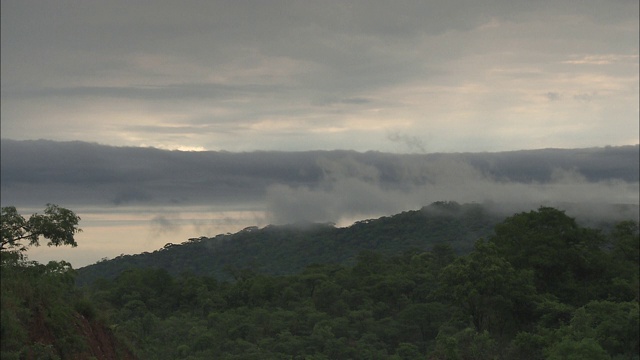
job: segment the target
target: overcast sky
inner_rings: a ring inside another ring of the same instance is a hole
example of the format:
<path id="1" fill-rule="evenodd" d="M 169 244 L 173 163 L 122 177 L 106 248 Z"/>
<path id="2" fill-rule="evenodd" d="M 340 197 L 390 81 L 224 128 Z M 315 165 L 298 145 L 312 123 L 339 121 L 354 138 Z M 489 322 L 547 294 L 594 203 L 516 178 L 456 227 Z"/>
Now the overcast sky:
<path id="1" fill-rule="evenodd" d="M 28 214 L 51 202 L 74 209 L 83 218 L 79 249 L 31 249 L 34 260 L 65 259 L 78 266 L 123 253 L 153 251 L 166 243 L 239 230 L 246 226 L 308 220 L 340 223 L 414 209 L 438 200 L 520 202 L 535 207 L 550 201 L 595 204 L 638 204 L 638 147 L 639 137 L 639 9 L 638 0 L 344 1 L 161 1 L 2 0 L 1 5 L 1 66 L 2 206 L 14 205 Z M 546 152 L 441 156 L 434 154 L 553 148 L 607 147 L 568 154 L 551 149 Z M 163 152 L 150 148 L 207 151 L 199 152 Z"/>
<path id="2" fill-rule="evenodd" d="M 1 30 L 2 138 L 19 139 L 83 140 L 112 145 L 229 151 L 345 149 L 395 152 L 436 151 L 492 151 L 554 147 L 566 148 L 638 144 L 638 0 L 611 0 L 373 1 L 59 1 L 3 0 Z"/>

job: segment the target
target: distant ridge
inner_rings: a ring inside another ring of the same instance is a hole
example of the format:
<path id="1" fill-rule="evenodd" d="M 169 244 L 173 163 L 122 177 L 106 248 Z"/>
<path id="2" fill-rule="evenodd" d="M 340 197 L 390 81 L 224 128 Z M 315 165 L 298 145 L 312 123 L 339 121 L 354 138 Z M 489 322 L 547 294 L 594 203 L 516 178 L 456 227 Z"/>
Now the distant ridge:
<path id="1" fill-rule="evenodd" d="M 436 202 L 419 210 L 407 211 L 391 216 L 357 222 L 347 228 L 339 228 L 330 223 L 310 223 L 276 226 L 270 225 L 263 228 L 249 227 L 234 234 L 223 234 L 212 237 L 193 238 L 181 244 L 166 244 L 163 248 L 153 252 L 134 255 L 124 255 L 78 269 L 77 283 L 81 285 L 91 283 L 101 277 L 112 278 L 129 268 L 162 268 L 175 275 L 186 272 L 202 275 L 213 275 L 220 279 L 229 279 L 229 269 L 248 269 L 262 273 L 276 275 L 297 273 L 312 263 L 350 263 L 360 251 L 373 250 L 386 254 L 397 254 L 413 249 L 427 250 L 438 244 L 447 244 L 459 253 L 466 253 L 471 250 L 475 240 L 490 235 L 495 224 L 502 220 L 501 216 L 492 214 L 480 204 L 460 204 L 453 202 Z"/>
<path id="2" fill-rule="evenodd" d="M 262 228 L 248 227 L 234 234 L 221 234 L 214 237 L 192 238 L 180 244 L 169 243 L 156 251 L 133 255 L 124 255 L 78 269 L 77 282 L 80 286 L 92 283 L 100 278 L 112 279 L 128 268 L 159 268 L 167 270 L 170 274 L 177 275 L 187 272 L 199 275 L 210 275 L 222 280 L 230 280 L 231 272 L 237 270 L 247 270 L 270 275 L 286 275 L 300 272 L 308 265 L 316 263 L 333 263 L 350 264 L 361 251 L 372 250 L 388 255 L 396 255 L 413 250 L 429 250 L 436 245 L 449 245 L 460 255 L 471 251 L 476 240 L 491 236 L 495 225 L 511 214 L 504 214 L 496 211 L 486 204 L 459 204 L 455 202 L 436 202 L 417 210 L 407 211 L 391 216 L 359 221 L 348 227 L 340 228 L 331 223 L 302 223 L 276 226 L 270 225 Z M 587 218 L 583 223 L 591 227 L 605 228 L 611 225 L 611 220 L 604 219 L 600 221 Z M 637 213 L 637 209 L 631 209 L 628 213 Z"/>

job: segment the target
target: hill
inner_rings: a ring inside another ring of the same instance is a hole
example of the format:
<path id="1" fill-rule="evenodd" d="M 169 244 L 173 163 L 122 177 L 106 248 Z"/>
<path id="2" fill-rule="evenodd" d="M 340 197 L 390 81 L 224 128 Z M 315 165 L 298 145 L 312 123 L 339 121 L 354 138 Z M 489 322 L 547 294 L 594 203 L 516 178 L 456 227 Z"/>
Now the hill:
<path id="1" fill-rule="evenodd" d="M 270 360 L 287 359 L 638 359 L 638 224 L 631 221 L 620 222 L 607 232 L 584 227 L 562 211 L 542 206 L 536 211 L 517 213 L 496 224 L 492 235 L 477 241 L 467 254 L 456 256 L 450 246 L 434 246 L 429 251 L 411 250 L 390 257 L 374 251 L 362 251 L 348 264 L 314 264 L 293 275 L 267 275 L 250 271 L 234 271 L 235 281 L 220 281 L 215 278 L 186 273 L 173 277 L 164 269 L 134 268 L 124 271 L 112 280 L 100 280 L 84 289 L 97 308 L 105 314 L 117 335 L 126 338 L 140 358 L 157 360 L 182 359 Z M 371 230 L 369 239 L 383 239 L 390 236 L 381 231 L 391 224 L 412 225 L 399 219 L 442 217 L 443 223 L 456 224 L 450 213 L 478 207 L 441 203 L 422 210 L 357 224 L 343 231 Z M 251 228 L 233 236 L 239 242 L 266 230 Z M 306 230 L 334 234 L 328 225 Z M 378 246 L 383 248 L 394 241 L 381 241 Z M 292 254 L 289 263 L 304 256 Z M 433 214 L 437 208 L 447 215 Z M 171 246 L 161 252 L 171 252 Z"/>
<path id="2" fill-rule="evenodd" d="M 97 311 L 92 302 L 85 297 L 73 284 L 74 271 L 68 263 L 53 261 L 46 265 L 22 260 L 18 253 L 2 252 L 1 271 L 1 333 L 0 355 L 2 359 L 117 359 L 129 360 L 137 358 L 123 341 L 116 337 L 105 321 L 104 316 Z"/>
<path id="3" fill-rule="evenodd" d="M 459 204 L 455 202 L 435 202 L 418 210 L 406 211 L 395 215 L 360 221 L 348 227 L 336 227 L 331 223 L 301 223 L 289 225 L 259 227 L 248 227 L 234 234 L 221 234 L 214 237 L 193 238 L 181 243 L 170 243 L 155 251 L 132 255 L 123 255 L 78 269 L 76 283 L 81 286 L 89 284 L 100 278 L 113 279 L 125 270 L 133 268 L 148 268 L 163 269 L 173 276 L 187 272 L 195 275 L 212 276 L 220 280 L 231 280 L 237 271 L 247 269 L 265 275 L 287 275 L 299 273 L 311 264 L 333 264 L 352 265 L 357 254 L 366 250 L 374 250 L 383 255 L 395 256 L 410 250 L 428 251 L 436 245 L 448 244 L 459 256 L 471 252 L 475 240 L 491 236 L 495 225 L 502 221 L 505 215 L 486 204 Z M 610 229 L 614 221 L 600 220 L 585 217 L 581 222 L 590 227 Z"/>
<path id="4" fill-rule="evenodd" d="M 332 263 L 349 264 L 362 250 L 375 250 L 383 254 L 394 255 L 412 249 L 427 250 L 438 244 L 449 244 L 457 253 L 467 253 L 472 249 L 474 241 L 491 234 L 494 227 L 503 217 L 492 213 L 480 204 L 458 204 L 454 202 L 437 202 L 418 210 L 408 211 L 392 216 L 358 222 L 346 228 L 339 228 L 331 224 L 301 224 L 278 226 L 250 227 L 234 234 L 223 234 L 209 238 L 205 237 L 193 238 L 181 244 L 166 244 L 163 248 L 153 252 L 134 255 L 125 255 L 78 269 L 77 283 L 82 286 L 101 278 L 112 279 L 123 271 L 130 268 L 158 268 L 167 270 L 170 274 L 178 275 L 184 272 L 213 276 L 219 279 L 230 279 L 232 271 L 247 268 L 263 274 L 280 275 L 297 273 L 312 263 Z"/>

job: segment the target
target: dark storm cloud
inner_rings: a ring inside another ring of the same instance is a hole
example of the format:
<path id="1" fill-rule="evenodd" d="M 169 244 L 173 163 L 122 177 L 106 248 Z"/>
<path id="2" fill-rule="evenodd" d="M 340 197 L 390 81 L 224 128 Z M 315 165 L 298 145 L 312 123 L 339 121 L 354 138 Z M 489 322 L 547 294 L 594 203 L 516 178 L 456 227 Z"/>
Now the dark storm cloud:
<path id="1" fill-rule="evenodd" d="M 193 205 L 257 206 L 265 209 L 271 222 L 316 221 L 338 221 L 342 219 L 383 215 L 419 207 L 438 200 L 514 203 L 530 206 L 553 203 L 615 204 L 638 204 L 639 151 L 637 146 L 565 150 L 555 149 L 493 153 L 429 154 L 402 155 L 376 152 L 331 151 L 230 153 L 226 152 L 187 152 L 142 148 L 113 147 L 81 142 L 24 141 L 2 140 L 1 183 L 3 205 L 38 206 L 46 202 L 97 206 L 130 205 L 175 205 L 187 207 Z M 169 227 L 166 218 L 157 218 L 154 223 L 160 228 Z"/>
<path id="2" fill-rule="evenodd" d="M 36 192 L 43 197 L 52 197 L 69 202 L 90 203 L 98 202 L 120 204 L 133 202 L 194 204 L 208 201 L 231 202 L 254 201 L 259 198 L 268 184 L 276 182 L 297 183 L 306 181 L 313 182 L 317 180 L 318 170 L 304 163 L 308 160 L 294 153 L 260 153 L 190 152 L 168 151 L 149 148 L 120 148 L 80 142 L 61 143 L 48 141 L 23 141 L 2 140 L 2 176 L 3 202 L 14 197 L 15 190 L 22 187 L 30 188 L 34 193 L 21 193 L 22 196 L 34 197 Z M 16 194 L 15 199 L 21 198 Z"/>
<path id="3" fill-rule="evenodd" d="M 559 149 L 544 149 L 533 151 L 516 151 L 495 153 L 491 154 L 475 153 L 465 154 L 464 156 L 470 164 L 484 173 L 490 174 L 498 180 L 528 183 L 536 182 L 545 183 L 553 180 L 554 173 L 559 169 L 576 172 L 590 182 L 598 182 L 616 179 L 631 183 L 638 182 L 640 167 L 638 160 L 638 146 L 632 146 L 593 148 L 569 150 Z"/>

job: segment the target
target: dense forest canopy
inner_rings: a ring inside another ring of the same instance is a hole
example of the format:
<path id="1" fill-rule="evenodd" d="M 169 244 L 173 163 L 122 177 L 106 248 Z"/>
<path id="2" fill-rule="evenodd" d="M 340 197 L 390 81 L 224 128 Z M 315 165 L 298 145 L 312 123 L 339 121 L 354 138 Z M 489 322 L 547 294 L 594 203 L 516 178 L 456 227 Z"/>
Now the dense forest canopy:
<path id="1" fill-rule="evenodd" d="M 229 238 L 254 257 L 255 263 L 225 267 L 226 277 L 206 269 L 184 267 L 178 274 L 176 265 L 188 263 L 177 256 L 175 266 L 129 266 L 103 278 L 93 278 L 80 288 L 72 286 L 75 271 L 62 264 L 37 265 L 3 256 L 2 287 L 2 359 L 16 357 L 27 348 L 59 356 L 70 349 L 83 349 L 83 340 L 72 337 L 49 344 L 29 344 L 29 322 L 36 309 L 44 309 L 67 291 L 74 294 L 67 307 L 87 317 L 100 318 L 140 359 L 559 359 L 637 359 L 639 351 L 639 305 L 638 260 L 640 237 L 636 221 L 623 221 L 604 228 L 588 228 L 558 209 L 547 207 L 515 214 L 495 222 L 476 206 L 440 202 L 419 211 L 358 223 L 340 230 L 329 224 L 301 227 L 252 228 L 216 239 L 219 247 L 208 255 L 213 258 L 228 250 Z M 348 259 L 320 258 L 316 263 L 305 263 L 299 258 L 329 251 L 351 235 L 358 237 L 351 245 L 362 247 Z M 292 245 L 277 261 L 297 265 L 288 269 L 261 266 L 259 239 L 269 248 L 284 248 L 288 239 Z M 160 255 L 205 244 L 212 239 L 203 238 L 172 246 L 140 258 L 163 259 Z M 42 314 L 48 330 L 68 333 L 59 323 L 70 316 L 61 314 Z M 9 281 L 32 271 L 47 275 L 21 282 Z M 51 298 L 44 299 L 36 289 L 54 286 Z M 414 232 L 400 230 L 419 223 L 431 224 Z M 476 230 L 484 235 L 469 240 L 468 231 Z M 417 242 L 412 236 L 420 233 L 431 241 Z M 118 264 L 129 256 L 95 265 Z M 428 231 L 440 228 L 441 241 Z M 231 256 L 241 256 L 240 249 Z M 323 245 L 314 249 L 313 242 Z"/>

